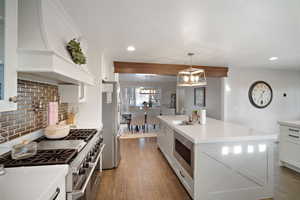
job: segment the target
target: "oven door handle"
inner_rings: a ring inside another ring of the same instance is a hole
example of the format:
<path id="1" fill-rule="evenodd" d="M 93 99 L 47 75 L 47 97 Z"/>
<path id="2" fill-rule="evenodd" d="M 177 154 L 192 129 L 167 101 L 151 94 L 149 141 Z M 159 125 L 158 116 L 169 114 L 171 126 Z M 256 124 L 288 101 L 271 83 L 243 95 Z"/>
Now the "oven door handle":
<path id="1" fill-rule="evenodd" d="M 102 144 L 101 147 L 100 151 L 94 163 L 92 163 L 92 168 L 85 182 L 80 190 L 73 190 L 70 195 L 72 196 L 72 200 L 74 199 L 74 200 L 78 199 L 84 195 L 86 188 L 89 182 L 96 167 L 96 163 L 98 162 L 101 155 L 105 146 L 105 144 Z"/>

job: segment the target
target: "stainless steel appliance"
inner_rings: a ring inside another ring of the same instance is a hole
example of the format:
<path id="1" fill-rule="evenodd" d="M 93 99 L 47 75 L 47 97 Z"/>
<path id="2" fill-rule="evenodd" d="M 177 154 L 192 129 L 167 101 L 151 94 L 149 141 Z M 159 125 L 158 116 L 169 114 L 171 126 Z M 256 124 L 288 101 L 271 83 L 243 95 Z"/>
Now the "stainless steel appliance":
<path id="1" fill-rule="evenodd" d="M 100 177 L 102 172 L 102 154 L 105 144 L 103 144 L 103 140 L 100 136 L 100 132 L 98 132 L 87 144 L 78 154 L 75 158 L 70 164 L 70 170 L 67 176 L 66 188 L 67 192 L 67 200 L 95 200 L 98 187 L 100 181 Z"/>
<path id="2" fill-rule="evenodd" d="M 176 159 L 180 164 L 187 172 L 193 179 L 194 169 L 194 146 L 193 142 L 192 142 L 180 134 L 176 132 L 174 132 L 174 149 L 173 154 Z"/>
<path id="3" fill-rule="evenodd" d="M 68 136 L 62 139 L 56 140 L 50 140 L 44 137 L 37 139 L 38 145 L 37 154 L 32 157 L 20 160 L 12 160 L 10 154 L 0 157 L 0 163 L 7 167 L 35 166 L 48 165 L 54 165 L 65 164 L 69 165 L 69 171 L 66 180 L 66 191 L 67 200 L 95 200 L 102 169 L 102 153 L 105 145 L 103 143 L 102 133 L 94 129 L 72 129 Z"/>
<path id="4" fill-rule="evenodd" d="M 119 86 L 117 82 L 111 82 L 103 81 L 103 84 L 109 84 L 112 88 L 112 92 L 104 92 L 102 96 L 102 109 L 103 135 L 103 139 L 106 146 L 103 152 L 103 169 L 109 169 L 116 168 L 121 160 L 120 150 L 120 105 L 119 98 L 120 90 Z"/>

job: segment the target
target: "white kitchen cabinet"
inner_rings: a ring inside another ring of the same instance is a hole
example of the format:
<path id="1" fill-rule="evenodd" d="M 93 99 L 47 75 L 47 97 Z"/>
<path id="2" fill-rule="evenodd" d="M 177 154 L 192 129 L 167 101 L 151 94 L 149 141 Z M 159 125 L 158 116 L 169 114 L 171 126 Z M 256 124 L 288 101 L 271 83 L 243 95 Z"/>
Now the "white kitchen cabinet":
<path id="1" fill-rule="evenodd" d="M 163 140 L 162 142 L 163 136 L 163 124 L 164 123 L 160 122 L 160 128 L 158 132 L 157 133 L 157 141 L 158 149 L 159 147 L 162 151 L 163 145 Z"/>
<path id="2" fill-rule="evenodd" d="M 16 110 L 17 108 L 16 98 L 17 94 L 17 46 L 18 8 L 18 0 L 0 0 L 0 62 L 0 112 L 7 111 Z"/>
<path id="3" fill-rule="evenodd" d="M 113 73 L 113 63 L 111 59 L 106 55 L 103 53 L 101 57 L 101 70 L 102 68 L 101 72 L 102 80 L 107 81 L 114 81 L 113 78 L 114 80 Z"/>
<path id="4" fill-rule="evenodd" d="M 161 122 L 160 126 L 160 130 L 158 133 L 158 137 L 157 139 L 158 145 L 161 150 L 164 154 L 166 158 L 170 164 L 173 162 L 173 152 L 174 134 L 173 129 L 172 129 L 167 125 L 165 123 Z"/>
<path id="5" fill-rule="evenodd" d="M 0 199 L 3 200 L 66 200 L 66 177 L 68 173 L 69 169 L 69 165 L 47 165 L 45 166 L 34 166 L 22 167 L 6 168 L 6 174 L 0 177 Z"/>
<path id="6" fill-rule="evenodd" d="M 299 172 L 300 172 L 300 156 L 299 158 L 300 152 L 300 130 L 299 128 L 284 126 L 280 126 L 280 140 L 279 147 L 280 145 L 279 152 L 280 160 L 281 164 L 285 166 L 293 169 Z"/>
<path id="7" fill-rule="evenodd" d="M 101 57 L 101 77 L 103 81 L 118 81 L 119 78 L 117 73 L 114 73 L 114 66 L 113 59 L 106 54 L 103 53 Z M 111 88 L 109 86 L 105 85 L 103 85 L 103 92 L 110 92 L 111 90 Z"/>
<path id="8" fill-rule="evenodd" d="M 171 159 L 173 155 L 173 149 L 174 137 L 174 133 L 173 129 L 169 128 L 171 127 L 166 126 L 165 130 L 166 130 L 165 140 L 166 152 Z"/>
<path id="9" fill-rule="evenodd" d="M 191 177 L 181 165 L 175 160 L 174 161 L 172 164 L 173 169 L 175 172 L 177 176 L 181 181 L 184 186 L 187 190 L 190 195 L 193 194 L 193 188 L 194 182 L 192 178 Z"/>
<path id="10" fill-rule="evenodd" d="M 49 191 L 49 197 L 46 199 L 53 200 L 66 200 L 66 196 L 65 183 L 65 177 L 61 177 L 53 186 Z"/>

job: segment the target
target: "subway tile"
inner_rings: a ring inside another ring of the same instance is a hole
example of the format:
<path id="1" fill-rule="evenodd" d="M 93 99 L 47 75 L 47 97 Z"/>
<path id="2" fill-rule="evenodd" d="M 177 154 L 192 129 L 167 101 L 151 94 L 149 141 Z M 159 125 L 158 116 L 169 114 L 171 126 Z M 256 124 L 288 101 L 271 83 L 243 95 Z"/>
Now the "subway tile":
<path id="1" fill-rule="evenodd" d="M 36 130 L 47 127 L 48 122 L 48 108 L 47 106 L 49 102 L 59 99 L 58 92 L 58 87 L 54 85 L 47 84 L 24 80 L 18 79 L 18 86 L 17 90 L 18 94 L 18 109 L 15 111 L 4 112 L 0 113 L 0 136 L 4 137 L 5 141 L 1 140 L 3 142 L 14 139 L 21 136 L 29 133 Z M 68 104 L 64 103 L 59 106 L 59 119 L 64 120 L 67 118 Z M 33 111 L 34 104 L 39 104 L 40 100 L 42 103 L 44 108 L 37 112 Z"/>

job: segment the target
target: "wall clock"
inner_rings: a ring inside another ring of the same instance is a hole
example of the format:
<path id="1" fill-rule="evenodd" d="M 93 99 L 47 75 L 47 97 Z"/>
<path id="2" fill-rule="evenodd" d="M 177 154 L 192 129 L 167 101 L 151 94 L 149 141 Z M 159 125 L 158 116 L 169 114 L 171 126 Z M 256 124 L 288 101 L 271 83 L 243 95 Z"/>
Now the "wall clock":
<path id="1" fill-rule="evenodd" d="M 253 83 L 250 88 L 248 93 L 249 99 L 252 105 L 260 109 L 265 108 L 271 103 L 273 96 L 273 92 L 271 86 L 267 83 L 263 81 L 258 81 L 254 83 Z"/>

